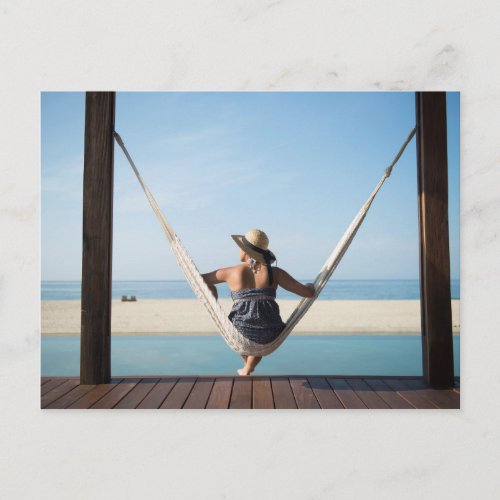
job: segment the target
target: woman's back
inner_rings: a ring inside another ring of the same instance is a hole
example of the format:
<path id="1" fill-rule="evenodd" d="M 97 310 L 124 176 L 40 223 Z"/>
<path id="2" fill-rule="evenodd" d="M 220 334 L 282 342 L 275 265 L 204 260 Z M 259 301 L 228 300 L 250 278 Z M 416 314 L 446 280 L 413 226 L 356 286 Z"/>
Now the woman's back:
<path id="1" fill-rule="evenodd" d="M 246 264 L 241 264 L 228 268 L 227 283 L 231 291 L 234 292 L 239 290 L 269 288 L 276 290 L 278 283 L 275 275 L 278 268 L 273 268 L 273 277 L 274 279 L 272 285 L 269 285 L 269 274 L 267 268 L 264 266 L 260 267 L 256 273 Z"/>
<path id="2" fill-rule="evenodd" d="M 281 268 L 275 267 L 272 268 L 273 279 L 271 284 L 269 284 L 269 272 L 266 266 L 261 266 L 256 273 L 246 264 L 240 264 L 226 269 L 223 269 L 225 280 L 232 292 L 245 289 L 258 289 L 267 288 L 276 291 L 277 287 L 280 286 L 289 291 L 304 297 L 312 297 L 314 294 L 314 288 L 310 285 L 304 285 L 297 281 Z"/>

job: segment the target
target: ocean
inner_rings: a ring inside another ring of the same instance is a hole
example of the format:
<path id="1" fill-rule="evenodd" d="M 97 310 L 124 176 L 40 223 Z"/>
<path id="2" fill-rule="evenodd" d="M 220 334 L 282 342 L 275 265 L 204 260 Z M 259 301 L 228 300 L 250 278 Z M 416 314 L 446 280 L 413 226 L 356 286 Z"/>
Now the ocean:
<path id="1" fill-rule="evenodd" d="M 418 300 L 420 296 L 419 280 L 341 280 L 331 279 L 317 300 Z M 130 296 L 134 295 L 139 299 L 194 299 L 195 295 L 186 281 L 175 281 L 113 281 L 112 292 L 112 299 L 119 299 L 124 295 Z M 81 281 L 41 281 L 41 300 L 80 300 L 81 294 Z M 460 280 L 451 280 L 451 299 L 460 299 Z M 219 298 L 230 298 L 230 293 L 226 285 L 217 285 Z M 280 288 L 278 292 L 278 299 L 297 298 L 297 296 Z M 305 283 L 313 281 L 305 279 L 300 281 Z"/>

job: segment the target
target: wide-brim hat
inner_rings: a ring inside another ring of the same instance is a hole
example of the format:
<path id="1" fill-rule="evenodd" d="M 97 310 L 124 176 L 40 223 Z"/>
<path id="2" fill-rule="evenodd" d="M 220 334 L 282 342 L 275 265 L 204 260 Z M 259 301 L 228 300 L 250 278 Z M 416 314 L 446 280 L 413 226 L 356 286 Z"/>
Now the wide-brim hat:
<path id="1" fill-rule="evenodd" d="M 269 239 L 265 233 L 258 229 L 251 229 L 244 235 L 230 235 L 235 242 L 245 253 L 259 262 L 266 264 L 266 257 L 272 262 L 276 261 L 276 257 L 269 249 Z"/>

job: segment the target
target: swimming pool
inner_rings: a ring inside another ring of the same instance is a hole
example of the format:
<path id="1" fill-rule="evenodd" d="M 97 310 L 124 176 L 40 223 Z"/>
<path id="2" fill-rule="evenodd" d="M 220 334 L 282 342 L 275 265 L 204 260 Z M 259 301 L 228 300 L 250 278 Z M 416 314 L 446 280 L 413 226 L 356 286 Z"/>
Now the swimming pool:
<path id="1" fill-rule="evenodd" d="M 421 336 L 350 335 L 320 336 L 293 336 L 288 338 L 281 347 L 271 355 L 264 358 L 254 374 L 269 375 L 289 374 L 302 375 L 400 375 L 417 376 L 422 375 Z M 242 364 L 241 358 L 228 347 L 220 336 L 171 336 L 167 337 L 151 336 L 118 336 L 112 338 L 112 375 L 233 375 Z M 80 337 L 67 337 L 43 337 L 41 344 L 41 376 L 79 376 L 80 354 Z M 459 337 L 454 337 L 454 371 L 457 377 L 460 373 L 460 348 Z"/>

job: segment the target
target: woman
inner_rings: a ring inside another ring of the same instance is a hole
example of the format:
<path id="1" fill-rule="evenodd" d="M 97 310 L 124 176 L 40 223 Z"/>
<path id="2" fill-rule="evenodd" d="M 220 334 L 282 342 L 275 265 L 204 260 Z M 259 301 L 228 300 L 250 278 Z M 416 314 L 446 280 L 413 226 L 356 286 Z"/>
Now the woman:
<path id="1" fill-rule="evenodd" d="M 220 269 L 203 275 L 205 281 L 216 298 L 217 294 L 216 284 L 224 282 L 228 284 L 234 302 L 230 313 L 229 318 L 241 334 L 247 338 L 257 343 L 266 344 L 275 340 L 283 329 L 285 325 L 280 316 L 279 306 L 275 301 L 277 287 L 280 286 L 289 291 L 304 297 L 313 297 L 315 292 L 313 284 L 304 285 L 297 281 L 282 269 L 270 265 L 277 260 L 273 253 L 268 249 L 269 240 L 266 234 L 258 229 L 252 229 L 244 235 L 232 235 L 233 239 L 240 248 L 240 259 L 242 263 L 235 266 Z M 241 375 L 250 375 L 263 357 L 242 355 L 244 366 L 237 371 Z"/>

